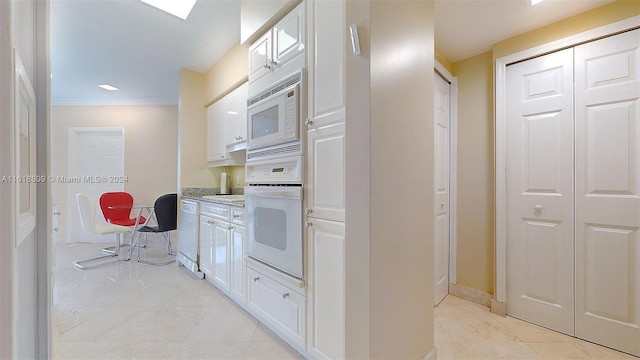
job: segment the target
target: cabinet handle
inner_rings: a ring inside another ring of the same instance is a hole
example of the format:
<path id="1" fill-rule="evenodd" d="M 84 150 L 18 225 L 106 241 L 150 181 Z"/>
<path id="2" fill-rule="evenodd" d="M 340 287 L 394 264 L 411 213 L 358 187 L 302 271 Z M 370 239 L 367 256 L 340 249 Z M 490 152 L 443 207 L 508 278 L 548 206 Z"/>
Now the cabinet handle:
<path id="1" fill-rule="evenodd" d="M 214 222 L 216 221 L 207 221 L 207 224 L 211 225 L 216 223 Z"/>
<path id="2" fill-rule="evenodd" d="M 270 63 L 275 66 L 276 65 L 278 64 L 278 61 L 273 59 L 270 59 Z"/>
<path id="3" fill-rule="evenodd" d="M 313 124 L 313 121 L 308 118 L 305 120 L 305 125 L 309 126 Z"/>
<path id="4" fill-rule="evenodd" d="M 263 68 L 268 70 L 271 69 L 271 66 L 267 64 L 266 64 L 262 67 L 265 67 Z"/>
<path id="5" fill-rule="evenodd" d="M 440 205 L 441 209 L 444 209 L 445 205 L 445 202 L 441 202 Z"/>
<path id="6" fill-rule="evenodd" d="M 228 230 L 232 230 L 235 228 L 233 226 L 229 226 L 228 229 Z"/>
<path id="7" fill-rule="evenodd" d="M 255 277 L 253 280 L 255 282 L 257 282 L 261 279 L 259 277 Z"/>
<path id="8" fill-rule="evenodd" d="M 306 227 L 308 227 L 312 226 L 312 222 L 308 221 L 306 221 L 305 224 Z"/>
<path id="9" fill-rule="evenodd" d="M 56 216 L 60 216 L 61 215 L 61 211 L 56 211 L 55 213 L 54 211 L 52 215 Z"/>
<path id="10" fill-rule="evenodd" d="M 237 219 L 241 217 L 241 215 L 239 214 L 234 214 L 233 217 L 235 219 Z"/>
<path id="11" fill-rule="evenodd" d="M 541 205 L 535 205 L 534 208 L 536 211 L 541 211 L 543 208 L 543 206 Z"/>
<path id="12" fill-rule="evenodd" d="M 308 215 L 312 213 L 312 209 L 310 208 L 306 208 L 304 212 L 305 212 L 306 215 Z"/>
<path id="13" fill-rule="evenodd" d="M 282 298 L 285 299 L 288 297 L 289 297 L 290 294 L 288 293 L 284 293 L 283 295 L 282 293 Z"/>

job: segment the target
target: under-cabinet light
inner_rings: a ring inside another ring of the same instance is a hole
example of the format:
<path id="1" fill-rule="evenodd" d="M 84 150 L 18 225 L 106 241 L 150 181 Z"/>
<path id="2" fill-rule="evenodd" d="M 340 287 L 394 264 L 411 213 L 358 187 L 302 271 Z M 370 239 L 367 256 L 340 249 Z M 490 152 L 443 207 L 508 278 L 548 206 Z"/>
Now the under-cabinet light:
<path id="1" fill-rule="evenodd" d="M 180 18 L 186 20 L 195 4 L 197 0 L 141 0 L 142 2 L 157 8 L 168 13 Z"/>

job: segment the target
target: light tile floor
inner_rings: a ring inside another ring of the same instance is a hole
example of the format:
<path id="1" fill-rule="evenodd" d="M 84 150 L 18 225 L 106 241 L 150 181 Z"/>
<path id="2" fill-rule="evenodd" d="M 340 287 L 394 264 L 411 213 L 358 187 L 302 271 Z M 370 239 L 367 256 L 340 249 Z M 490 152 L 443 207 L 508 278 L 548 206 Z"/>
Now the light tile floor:
<path id="1" fill-rule="evenodd" d="M 633 359 L 638 360 L 638 358 L 553 331 L 510 317 L 503 317 L 492 314 L 487 307 L 452 296 L 447 296 L 439 306 L 434 309 L 435 342 L 438 360 L 463 359 L 594 359 L 602 360 L 615 359 Z"/>
<path id="2" fill-rule="evenodd" d="M 158 267 L 127 261 L 82 271 L 73 268 L 73 260 L 97 256 L 102 245 L 96 244 L 56 245 L 53 294 L 52 349 L 54 359 L 301 359 L 300 355 L 207 282 L 195 279 L 174 264 Z M 459 359 L 639 359 L 628 355 L 551 331 L 516 319 L 500 317 L 490 313 L 486 307 L 449 295 L 434 311 L 435 337 L 438 360 Z M 162 249 L 157 245 L 152 245 L 150 249 Z"/>

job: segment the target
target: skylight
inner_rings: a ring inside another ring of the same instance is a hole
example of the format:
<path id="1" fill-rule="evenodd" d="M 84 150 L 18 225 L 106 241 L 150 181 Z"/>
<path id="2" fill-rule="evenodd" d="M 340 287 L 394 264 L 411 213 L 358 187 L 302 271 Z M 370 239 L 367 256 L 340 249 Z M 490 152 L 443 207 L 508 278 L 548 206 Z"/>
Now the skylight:
<path id="1" fill-rule="evenodd" d="M 186 20 L 197 0 L 141 0 L 142 2 L 157 8 L 168 13 L 180 18 Z"/>
<path id="2" fill-rule="evenodd" d="M 97 86 L 99 87 L 106 90 L 113 91 L 119 90 L 119 88 L 113 86 L 108 84 L 102 84 Z"/>

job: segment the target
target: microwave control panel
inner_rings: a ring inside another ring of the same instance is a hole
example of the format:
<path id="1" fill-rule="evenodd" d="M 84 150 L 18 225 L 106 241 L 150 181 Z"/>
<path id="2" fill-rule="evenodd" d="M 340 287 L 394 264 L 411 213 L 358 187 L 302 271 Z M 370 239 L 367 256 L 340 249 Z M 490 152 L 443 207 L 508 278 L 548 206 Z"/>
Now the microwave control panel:
<path id="1" fill-rule="evenodd" d="M 298 109 L 298 103 L 297 99 L 298 91 L 298 85 L 294 88 L 286 91 L 285 96 L 285 137 L 288 141 L 297 139 L 298 129 L 297 115 Z"/>

